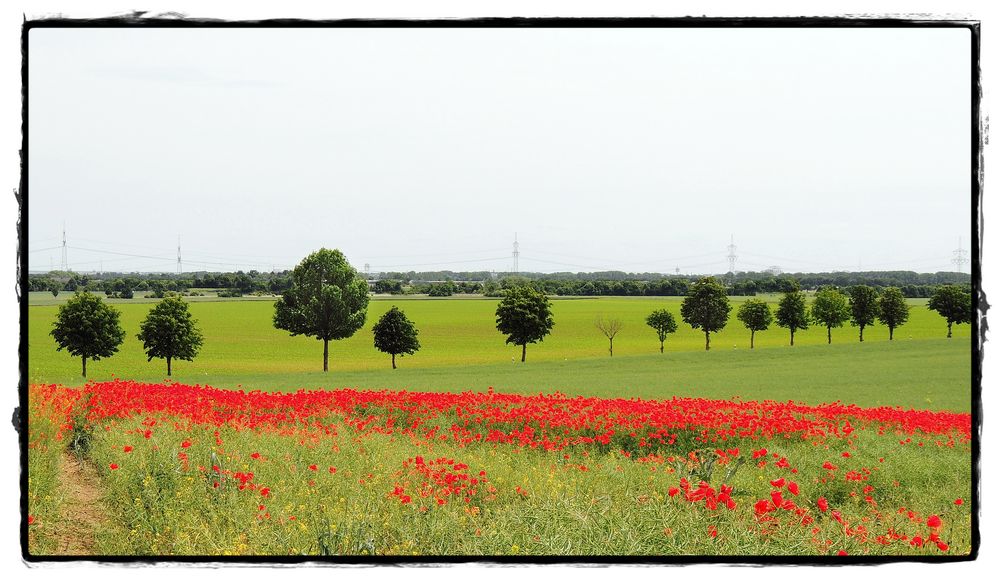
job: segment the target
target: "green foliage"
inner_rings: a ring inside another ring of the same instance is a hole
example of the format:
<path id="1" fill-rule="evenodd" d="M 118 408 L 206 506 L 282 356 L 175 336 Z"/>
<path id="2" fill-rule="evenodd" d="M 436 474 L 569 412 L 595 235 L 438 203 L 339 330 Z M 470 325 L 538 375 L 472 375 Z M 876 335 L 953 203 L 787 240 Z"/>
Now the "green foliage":
<path id="1" fill-rule="evenodd" d="M 646 319 L 646 324 L 656 331 L 660 345 L 660 353 L 663 353 L 663 344 L 668 335 L 677 331 L 678 327 L 674 317 L 672 313 L 665 309 L 658 309 L 649 314 Z"/>
<path id="2" fill-rule="evenodd" d="M 889 328 L 889 339 L 892 340 L 894 329 L 905 323 L 909 318 L 909 307 L 906 303 L 904 295 L 898 288 L 893 287 L 889 287 L 884 289 L 878 300 L 878 312 L 877 316 L 880 322 Z"/>
<path id="3" fill-rule="evenodd" d="M 50 333 L 58 344 L 57 351 L 65 349 L 72 355 L 81 357 L 83 368 L 82 376 L 86 376 L 86 363 L 88 359 L 97 360 L 113 355 L 124 340 L 125 334 L 120 325 L 120 312 L 106 304 L 98 297 L 86 292 L 76 294 L 59 309 L 57 319 Z"/>
<path id="4" fill-rule="evenodd" d="M 948 338 L 952 338 L 952 324 L 972 323 L 972 298 L 971 293 L 958 286 L 952 285 L 945 285 L 936 290 L 928 302 L 928 308 L 946 319 L 948 326 Z"/>
<path id="5" fill-rule="evenodd" d="M 832 342 L 831 329 L 835 327 L 840 327 L 851 318 L 851 311 L 847 296 L 834 287 L 824 287 L 817 291 L 811 310 L 811 315 L 814 322 L 827 328 L 827 334 L 828 344 Z"/>
<path id="6" fill-rule="evenodd" d="M 757 299 L 748 299 L 737 309 L 737 318 L 742 322 L 745 327 L 751 331 L 751 350 L 754 346 L 754 336 L 757 331 L 763 331 L 768 329 L 774 318 L 769 306 L 763 300 Z"/>
<path id="7" fill-rule="evenodd" d="M 348 338 L 364 325 L 370 297 L 366 280 L 359 276 L 340 251 L 323 248 L 307 256 L 292 272 L 292 286 L 286 290 L 275 304 L 273 323 L 276 328 L 286 330 L 292 335 L 308 335 L 324 342 L 324 371 L 328 371 L 328 341 Z"/>
<path id="8" fill-rule="evenodd" d="M 456 285 L 450 280 L 443 283 L 429 285 L 428 295 L 434 297 L 448 297 L 452 295 L 456 292 Z"/>
<path id="9" fill-rule="evenodd" d="M 507 336 L 506 343 L 523 346 L 521 361 L 525 362 L 526 344 L 541 341 L 550 333 L 554 325 L 550 302 L 547 296 L 533 289 L 529 286 L 515 283 L 506 289 L 504 298 L 499 303 L 496 310 L 496 329 Z"/>
<path id="10" fill-rule="evenodd" d="M 851 313 L 851 324 L 855 326 L 859 327 L 859 341 L 863 341 L 863 333 L 866 326 L 874 324 L 876 318 L 879 310 L 878 305 L 878 294 L 876 290 L 870 286 L 858 285 L 850 288 L 849 293 L 849 298 Z"/>
<path id="11" fill-rule="evenodd" d="M 805 302 L 805 295 L 800 291 L 796 289 L 792 291 L 786 292 L 779 303 L 776 315 L 776 321 L 779 326 L 789 329 L 790 333 L 790 345 L 794 345 L 794 335 L 797 330 L 806 330 L 809 326 L 809 317 Z"/>
<path id="12" fill-rule="evenodd" d="M 395 359 L 396 355 L 414 354 L 420 347 L 417 336 L 418 332 L 413 323 L 406 317 L 404 313 L 395 306 L 388 310 L 373 327 L 375 349 L 392 355 L 392 368 L 396 368 Z"/>
<path id="13" fill-rule="evenodd" d="M 705 334 L 705 349 L 710 350 L 709 333 L 721 331 L 726 325 L 731 308 L 725 288 L 712 277 L 704 277 L 690 286 L 681 306 L 682 319 L 693 328 L 702 330 Z"/>
<path id="14" fill-rule="evenodd" d="M 171 363 L 173 359 L 191 361 L 197 354 L 203 342 L 202 335 L 191 315 L 187 304 L 181 297 L 167 297 L 152 308 L 140 326 L 140 331 L 137 337 L 142 342 L 149 362 L 154 358 L 162 358 L 167 360 L 167 376 L 171 375 Z"/>

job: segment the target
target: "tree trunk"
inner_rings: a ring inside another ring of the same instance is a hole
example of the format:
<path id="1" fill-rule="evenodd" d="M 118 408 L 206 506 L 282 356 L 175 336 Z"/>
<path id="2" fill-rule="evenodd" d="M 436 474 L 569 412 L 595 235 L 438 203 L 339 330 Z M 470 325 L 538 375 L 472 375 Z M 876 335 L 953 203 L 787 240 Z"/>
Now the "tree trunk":
<path id="1" fill-rule="evenodd" d="M 522 354 L 521 361 L 522 363 L 525 362 L 526 354 L 526 343 L 524 344 L 522 344 Z"/>
<path id="2" fill-rule="evenodd" d="M 326 372 L 328 371 L 328 359 L 329 351 L 328 347 L 329 341 L 328 339 L 324 339 L 323 366 L 323 371 Z"/>
<path id="3" fill-rule="evenodd" d="M 395 356 L 394 352 L 392 355 L 391 353 L 392 359 L 392 368 L 395 369 L 396 369 Z"/>
<path id="4" fill-rule="evenodd" d="M 754 339 L 755 331 L 753 330 L 751 330 L 751 335 L 750 348 L 753 349 L 754 349 Z"/>
<path id="5" fill-rule="evenodd" d="M 795 332 L 794 328 L 790 330 L 790 346 L 794 346 L 794 336 Z"/>
<path id="6" fill-rule="evenodd" d="M 864 325 L 861 325 L 859 331 L 859 341 L 862 342 L 863 342 L 863 337 Z"/>
<path id="7" fill-rule="evenodd" d="M 168 355 L 166 359 L 167 363 L 168 376 L 171 376 L 171 357 L 169 356 Z"/>
<path id="8" fill-rule="evenodd" d="M 831 326 L 827 326 L 828 341 L 828 345 L 832 343 L 831 336 Z"/>
<path id="9" fill-rule="evenodd" d="M 950 320 L 948 323 L 948 331 L 947 338 L 949 338 L 949 340 L 952 336 L 952 323 Z"/>
<path id="10" fill-rule="evenodd" d="M 710 348 L 709 333 L 706 329 L 705 334 L 705 349 L 707 352 Z"/>
<path id="11" fill-rule="evenodd" d="M 892 341 L 893 339 L 893 334 L 894 328 L 893 326 L 889 326 L 889 340 Z"/>
<path id="12" fill-rule="evenodd" d="M 86 378 L 86 371 L 87 357 L 83 355 L 82 360 L 82 376 Z M 949 338 L 950 336 L 950 324 L 949 326 Z"/>
<path id="13" fill-rule="evenodd" d="M 662 340 L 660 343 L 660 353 L 662 354 L 664 350 L 664 343 Z"/>
<path id="14" fill-rule="evenodd" d="M 612 357 L 613 357 L 613 338 L 609 338 L 609 356 Z"/>

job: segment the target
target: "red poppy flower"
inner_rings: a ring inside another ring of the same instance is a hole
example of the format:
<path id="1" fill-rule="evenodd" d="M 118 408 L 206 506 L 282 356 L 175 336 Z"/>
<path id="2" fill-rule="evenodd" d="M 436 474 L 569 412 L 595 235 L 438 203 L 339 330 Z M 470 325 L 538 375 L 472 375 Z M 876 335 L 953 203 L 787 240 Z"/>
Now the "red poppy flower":
<path id="1" fill-rule="evenodd" d="M 120 466 L 116 463 L 112 463 L 108 466 L 112 470 L 117 470 L 119 467 Z"/>
<path id="2" fill-rule="evenodd" d="M 186 440 L 181 443 L 182 448 L 189 448 L 191 445 L 192 444 L 190 440 Z"/>
<path id="3" fill-rule="evenodd" d="M 317 466 L 316 464 L 312 464 L 308 466 L 308 468 L 309 470 L 316 471 L 318 467 Z"/>
<path id="4" fill-rule="evenodd" d="M 260 453 L 259 452 L 255 452 L 250 455 L 251 460 L 252 459 L 260 459 L 261 457 Z"/>
<path id="5" fill-rule="evenodd" d="M 330 474 L 335 474 L 337 471 L 336 467 L 331 466 L 329 469 Z"/>
<path id="6" fill-rule="evenodd" d="M 781 491 L 775 490 L 770 493 L 772 501 L 776 507 L 780 507 L 782 505 L 783 499 Z"/>
<path id="7" fill-rule="evenodd" d="M 668 496 L 673 497 L 679 493 L 679 489 L 675 487 L 670 487 L 668 490 Z"/>
<path id="8" fill-rule="evenodd" d="M 787 487 L 790 492 L 794 495 L 798 496 L 799 492 L 799 490 L 798 486 L 796 482 L 792 481 L 793 482 L 789 482 Z"/>
<path id="9" fill-rule="evenodd" d="M 785 479 L 783 478 L 780 478 L 772 480 L 771 479 L 770 483 L 773 487 L 777 487 L 779 488 L 784 486 L 785 484 Z"/>
<path id="10" fill-rule="evenodd" d="M 270 489 L 267 487 L 265 487 L 260 489 L 260 493 L 262 497 L 268 497 L 270 494 Z"/>
<path id="11" fill-rule="evenodd" d="M 942 522 L 939 516 L 935 515 L 931 515 L 927 520 L 926 524 L 929 527 L 936 529 L 940 528 L 942 526 Z"/>
<path id="12" fill-rule="evenodd" d="M 35 517 L 29 514 L 28 517 L 28 523 L 29 525 L 34 524 L 35 520 Z"/>
<path id="13" fill-rule="evenodd" d="M 846 551 L 844 550 L 839 550 L 837 555 L 840 556 L 846 556 L 848 555 Z"/>
<path id="14" fill-rule="evenodd" d="M 964 502 L 962 498 L 959 498 L 955 500 L 954 504 L 957 505 L 961 506 Z"/>
<path id="15" fill-rule="evenodd" d="M 947 551 L 948 549 L 948 545 L 943 542 L 939 542 L 935 545 L 942 551 Z"/>

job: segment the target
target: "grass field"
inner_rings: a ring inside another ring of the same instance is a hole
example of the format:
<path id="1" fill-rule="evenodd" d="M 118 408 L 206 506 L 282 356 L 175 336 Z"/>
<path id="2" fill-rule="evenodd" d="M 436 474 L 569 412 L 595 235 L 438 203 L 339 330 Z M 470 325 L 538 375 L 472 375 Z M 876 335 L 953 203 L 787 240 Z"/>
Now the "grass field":
<path id="1" fill-rule="evenodd" d="M 321 373 L 321 342 L 302 336 L 293 337 L 272 327 L 272 300 L 192 301 L 190 310 L 204 332 L 204 347 L 194 362 L 174 361 L 174 379 L 186 383 L 205 383 L 223 387 L 293 390 L 306 387 L 401 388 L 438 391 L 494 388 L 520 392 L 555 391 L 586 395 L 659 397 L 678 395 L 722 398 L 795 399 L 814 403 L 837 400 L 865 405 L 896 405 L 969 411 L 971 370 L 969 325 L 955 325 L 955 338 L 946 339 L 944 319 L 925 308 L 925 300 L 911 300 L 911 320 L 896 331 L 896 339 L 890 344 L 885 326 L 867 327 L 865 343 L 858 343 L 856 327 L 834 328 L 832 345 L 826 345 L 825 328 L 815 327 L 796 333 L 796 346 L 788 347 L 788 332 L 778 326 L 757 334 L 754 351 L 749 350 L 749 332 L 732 316 L 725 330 L 712 336 L 712 351 L 704 352 L 703 334 L 683 324 L 667 339 L 665 354 L 659 354 L 656 335 L 643 321 L 651 310 L 665 306 L 679 319 L 680 298 L 613 298 L 553 300 L 555 328 L 543 342 L 529 345 L 526 364 L 510 362 L 519 353 L 494 327 L 495 299 L 374 299 L 370 304 L 367 325 L 349 339 L 331 343 L 331 373 Z M 138 325 L 153 303 L 110 300 L 120 310 L 127 337 L 118 355 L 88 364 L 89 378 L 102 381 L 113 376 L 158 382 L 166 378 L 163 360 L 148 362 L 136 337 Z M 29 308 L 29 381 L 69 384 L 82 384 L 79 359 L 57 351 L 49 332 L 57 312 L 56 305 L 34 305 Z M 387 356 L 373 349 L 371 326 L 393 304 L 404 310 L 420 330 L 421 351 L 398 360 L 400 368 L 392 372 Z M 607 341 L 592 325 L 598 315 L 622 318 L 625 327 L 615 341 L 615 358 L 607 356 Z M 52 301 L 50 294 L 32 295 L 30 303 Z"/>

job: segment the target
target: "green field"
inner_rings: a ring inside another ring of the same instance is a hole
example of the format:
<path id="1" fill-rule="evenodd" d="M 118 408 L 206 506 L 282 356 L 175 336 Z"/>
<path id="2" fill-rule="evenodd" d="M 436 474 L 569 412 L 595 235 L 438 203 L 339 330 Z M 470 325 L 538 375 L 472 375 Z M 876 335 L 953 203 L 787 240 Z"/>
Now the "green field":
<path id="1" fill-rule="evenodd" d="M 665 306 L 680 320 L 680 298 L 553 299 L 555 327 L 544 342 L 528 345 L 527 364 L 512 361 L 520 352 L 495 330 L 496 299 L 375 298 L 370 304 L 366 326 L 349 339 L 331 343 L 331 373 L 321 373 L 322 342 L 302 336 L 293 337 L 272 327 L 273 300 L 218 300 L 205 297 L 191 301 L 191 311 L 205 334 L 204 347 L 194 362 L 174 361 L 174 381 L 251 389 L 295 389 L 309 387 L 338 387 L 437 390 L 495 389 L 530 393 L 557 390 L 574 394 L 631 397 L 699 396 L 713 398 L 793 399 L 813 403 L 840 400 L 866 406 L 887 405 L 969 411 L 971 382 L 970 326 L 955 325 L 954 338 L 947 340 L 944 319 L 925 307 L 926 300 L 911 300 L 911 317 L 890 344 L 885 326 L 867 327 L 864 343 L 858 343 L 857 328 L 847 326 L 833 330 L 833 345 L 827 345 L 825 328 L 815 326 L 797 333 L 795 347 L 788 347 L 788 331 L 775 326 L 757 334 L 754 351 L 749 350 L 749 334 L 735 318 L 735 307 L 742 298 L 733 298 L 734 311 L 725 330 L 712 336 L 712 351 L 704 352 L 704 335 L 684 324 L 667 340 L 665 354 L 659 354 L 655 332 L 643 322 L 651 310 Z M 80 384 L 80 359 L 58 351 L 49 333 L 60 303 L 70 296 L 64 292 L 54 299 L 47 293 L 31 294 L 29 313 L 29 381 Z M 87 365 L 90 380 L 120 378 L 159 382 L 166 378 L 163 360 L 148 362 L 136 337 L 139 323 L 156 300 L 107 300 L 120 310 L 127 338 L 117 355 Z M 389 357 L 373 349 L 371 326 L 392 304 L 401 307 L 420 330 L 421 351 L 398 360 L 401 369 L 391 371 Z M 607 341 L 592 324 L 598 315 L 621 318 L 625 326 L 615 341 L 615 358 L 607 356 Z M 764 297 L 776 303 L 777 295 Z"/>

